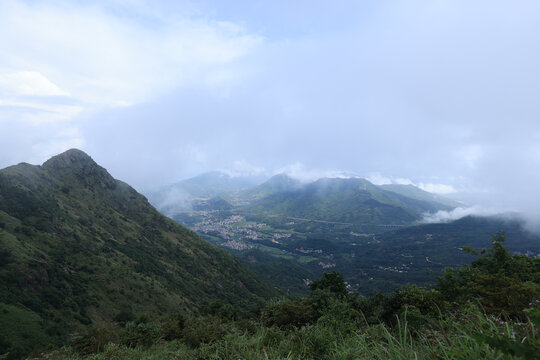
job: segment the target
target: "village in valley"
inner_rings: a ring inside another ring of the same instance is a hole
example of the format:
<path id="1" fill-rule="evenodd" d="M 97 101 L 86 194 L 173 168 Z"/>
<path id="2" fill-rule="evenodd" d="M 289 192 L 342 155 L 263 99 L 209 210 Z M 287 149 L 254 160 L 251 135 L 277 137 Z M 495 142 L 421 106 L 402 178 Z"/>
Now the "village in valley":
<path id="1" fill-rule="evenodd" d="M 277 229 L 263 222 L 248 221 L 245 216 L 237 214 L 230 214 L 224 215 L 220 210 L 204 210 L 184 214 L 182 218 L 195 231 L 204 237 L 220 246 L 236 251 L 242 251 L 255 248 L 264 251 L 271 252 L 274 256 L 290 258 L 297 257 L 304 263 L 315 262 L 322 269 L 330 269 L 336 266 L 333 253 L 326 253 L 323 249 L 306 247 L 302 246 L 291 248 L 286 243 L 299 235 L 289 228 L 295 225 L 294 221 L 287 221 L 284 225 L 287 229 Z"/>

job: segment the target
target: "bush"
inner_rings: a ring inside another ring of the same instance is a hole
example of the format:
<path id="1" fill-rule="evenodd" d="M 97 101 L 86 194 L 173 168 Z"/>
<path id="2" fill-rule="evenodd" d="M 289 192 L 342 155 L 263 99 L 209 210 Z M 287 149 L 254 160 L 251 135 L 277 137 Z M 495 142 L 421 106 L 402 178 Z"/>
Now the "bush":
<path id="1" fill-rule="evenodd" d="M 285 299 L 275 303 L 271 304 L 267 307 L 263 316 L 266 324 L 270 326 L 275 325 L 282 327 L 299 327 L 315 322 L 316 319 L 312 308 L 309 302 L 305 297 L 301 299 L 295 300 Z"/>
<path id="2" fill-rule="evenodd" d="M 162 324 L 162 331 L 163 339 L 167 340 L 180 339 L 182 336 L 182 332 L 185 326 L 185 319 L 182 314 L 176 313 L 178 314 L 174 314 L 165 320 Z"/>
<path id="3" fill-rule="evenodd" d="M 128 322 L 136 320 L 135 319 L 135 315 L 129 311 L 126 311 L 124 310 L 115 316 L 114 321 L 123 325 L 124 325 Z"/>
<path id="4" fill-rule="evenodd" d="M 319 289 L 322 290 L 326 290 L 335 295 L 339 297 L 344 297 L 347 295 L 347 291 L 343 275 L 335 271 L 330 272 L 332 273 L 324 273 L 320 279 L 314 281 L 309 285 L 311 290 L 314 291 Z"/>
<path id="5" fill-rule="evenodd" d="M 239 309 L 235 307 L 230 304 L 225 303 L 219 299 L 215 299 L 206 305 L 202 310 L 203 314 L 208 315 L 216 316 L 225 319 L 230 320 L 239 318 Z"/>
<path id="6" fill-rule="evenodd" d="M 107 344 L 118 342 L 120 338 L 120 332 L 118 328 L 103 328 L 91 327 L 82 335 L 74 335 L 71 341 L 72 348 L 77 352 L 82 355 L 94 354 L 97 353 L 102 352 Z"/>
<path id="7" fill-rule="evenodd" d="M 193 348 L 197 348 L 202 344 L 207 344 L 216 342 L 222 339 L 226 332 L 225 327 L 220 318 L 213 316 L 205 316 L 192 319 L 186 322 L 182 334 L 184 342 Z"/>
<path id="8" fill-rule="evenodd" d="M 155 324 L 144 321 L 136 322 L 130 322 L 126 324 L 125 331 L 121 342 L 125 345 L 130 347 L 134 347 L 141 346 L 147 347 L 159 341 L 162 337 L 162 331 L 161 327 Z"/>
<path id="9" fill-rule="evenodd" d="M 487 251 L 487 255 L 476 259 L 472 263 L 461 268 L 445 270 L 442 276 L 437 279 L 437 288 L 446 300 L 461 304 L 470 300 L 478 300 L 487 312 L 493 314 L 505 313 L 510 316 L 525 319 L 526 315 L 523 311 L 531 301 L 540 298 L 540 287 L 538 283 L 540 276 L 540 259 L 517 255 L 512 256 L 503 245 L 506 238 L 503 232 L 492 236 L 492 248 Z"/>

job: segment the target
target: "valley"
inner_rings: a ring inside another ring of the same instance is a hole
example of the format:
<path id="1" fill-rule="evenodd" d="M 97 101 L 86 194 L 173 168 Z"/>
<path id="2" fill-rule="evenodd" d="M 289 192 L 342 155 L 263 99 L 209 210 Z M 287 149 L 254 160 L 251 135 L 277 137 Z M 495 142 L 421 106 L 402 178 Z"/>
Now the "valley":
<path id="1" fill-rule="evenodd" d="M 376 186 L 363 179 L 324 179 L 303 185 L 285 175 L 277 175 L 266 182 L 251 188 L 231 192 L 208 189 L 204 193 L 214 193 L 212 198 L 193 198 L 190 210 L 184 209 L 169 214 L 173 219 L 198 233 L 206 239 L 228 251 L 261 276 L 285 293 L 293 295 L 305 295 L 308 291 L 307 284 L 327 271 L 337 270 L 344 275 L 349 289 L 367 295 L 380 291 L 391 291 L 402 286 L 413 284 L 425 285 L 433 283 L 444 268 L 458 266 L 474 259 L 461 247 L 485 248 L 489 246 L 491 235 L 502 230 L 510 234 L 509 249 L 515 253 L 527 253 L 534 256 L 540 253 L 539 237 L 526 231 L 518 221 L 500 217 L 468 217 L 448 223 L 424 224 L 420 222 L 423 212 L 431 210 L 453 209 L 458 203 L 423 191 L 410 185 Z M 222 189 L 217 178 L 212 189 Z M 190 178 L 190 184 L 198 182 Z"/>

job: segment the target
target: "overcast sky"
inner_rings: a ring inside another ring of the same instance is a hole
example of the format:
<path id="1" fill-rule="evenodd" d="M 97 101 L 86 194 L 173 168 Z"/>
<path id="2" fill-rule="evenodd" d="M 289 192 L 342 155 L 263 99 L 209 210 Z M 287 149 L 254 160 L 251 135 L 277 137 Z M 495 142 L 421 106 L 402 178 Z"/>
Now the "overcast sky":
<path id="1" fill-rule="evenodd" d="M 485 206 L 513 209 L 539 214 L 540 191 L 540 1 L 506 1 L 434 0 L 412 1 L 163 1 L 123 0 L 98 2 L 84 1 L 0 1 L 0 168 L 23 161 L 39 164 L 51 156 L 74 146 L 85 151 L 114 175 L 143 191 L 209 170 L 224 169 L 238 174 L 287 172 L 305 178 L 349 172 L 380 182 L 411 182 L 436 192 L 461 194 Z"/>

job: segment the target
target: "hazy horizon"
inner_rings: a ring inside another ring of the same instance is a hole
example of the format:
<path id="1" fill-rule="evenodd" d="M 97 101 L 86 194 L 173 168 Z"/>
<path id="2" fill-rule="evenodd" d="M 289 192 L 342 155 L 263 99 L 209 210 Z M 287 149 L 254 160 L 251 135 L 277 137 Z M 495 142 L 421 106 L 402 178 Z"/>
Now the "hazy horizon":
<path id="1" fill-rule="evenodd" d="M 540 176 L 540 40 L 540 3 L 533 1 L 406 1 L 275 2 L 161 1 L 127 0 L 89 2 L 53 1 L 6 1 L 0 2 L 0 168 L 22 162 L 40 164 L 48 158 L 72 147 L 83 149 L 114 176 L 143 191 L 209 171 L 222 170 L 240 174 L 273 174 L 281 171 L 304 179 L 324 174 L 350 173 L 379 182 L 411 183 L 431 192 L 462 198 L 483 211 L 518 211 L 528 214 L 529 221 L 539 220 Z"/>

